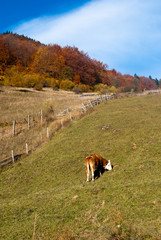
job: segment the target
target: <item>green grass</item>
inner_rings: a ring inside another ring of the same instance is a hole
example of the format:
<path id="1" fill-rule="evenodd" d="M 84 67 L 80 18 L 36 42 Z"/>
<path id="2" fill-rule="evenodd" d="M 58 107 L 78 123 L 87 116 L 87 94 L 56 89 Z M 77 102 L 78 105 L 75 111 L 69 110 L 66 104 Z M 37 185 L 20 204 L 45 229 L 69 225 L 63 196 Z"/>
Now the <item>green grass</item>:
<path id="1" fill-rule="evenodd" d="M 43 146 L 28 157 L 4 169 L 0 175 L 0 204 L 1 208 L 0 215 L 0 239 L 26 239 L 32 239 L 33 233 L 34 221 L 36 225 L 35 239 L 89 239 L 93 240 L 118 239 L 161 239 L 161 234 L 160 226 L 161 222 L 160 213 L 161 205 L 160 186 L 161 180 L 160 167 L 161 145 L 161 95 L 149 95 L 144 96 L 112 100 L 95 108 L 93 112 L 76 122 L 72 122 L 68 128 L 62 130 L 47 144 Z M 113 171 L 106 172 L 99 178 L 92 182 L 87 183 L 84 162 L 84 158 L 90 153 L 100 153 L 105 159 L 110 159 L 114 167 Z M 107 126 L 106 130 L 102 130 L 103 126 Z M 35 220 L 35 214 L 37 216 L 36 223 Z"/>

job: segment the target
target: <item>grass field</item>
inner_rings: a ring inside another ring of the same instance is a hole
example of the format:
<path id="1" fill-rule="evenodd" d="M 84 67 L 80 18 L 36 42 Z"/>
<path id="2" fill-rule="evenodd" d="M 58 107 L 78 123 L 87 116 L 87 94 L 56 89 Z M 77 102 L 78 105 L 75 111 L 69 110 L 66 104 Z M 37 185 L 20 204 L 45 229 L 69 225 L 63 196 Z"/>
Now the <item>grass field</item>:
<path id="1" fill-rule="evenodd" d="M 60 121 L 56 121 L 57 119 L 57 113 L 58 113 L 68 108 L 72 112 L 72 116 L 78 114 L 75 110 L 90 99 L 90 97 L 85 97 L 83 98 L 76 94 L 72 92 L 58 91 L 54 91 L 50 88 L 44 88 L 43 91 L 37 91 L 33 89 L 25 88 L 1 87 L 0 92 L 0 157 L 0 161 L 5 159 L 11 157 L 11 150 L 14 150 L 15 155 L 20 154 L 25 152 L 25 148 L 26 142 L 29 146 L 30 150 L 42 142 L 47 140 L 46 133 L 48 128 L 51 136 L 60 125 Z M 16 133 L 13 139 L 13 121 L 16 120 Z M 44 120 L 42 126 L 41 121 L 41 109 L 43 112 Z M 28 131 L 28 115 L 30 115 L 30 128 Z"/>
<path id="2" fill-rule="evenodd" d="M 44 88 L 43 91 L 37 91 L 33 89 L 27 88 L 5 87 L 1 87 L 0 94 L 0 109 L 1 113 L 0 118 L 0 124 L 7 122 L 8 123 L 13 121 L 14 120 L 21 121 L 29 115 L 37 115 L 40 111 L 41 109 L 46 110 L 46 108 L 50 107 L 51 106 L 57 112 L 59 112 L 65 109 L 70 108 L 74 108 L 80 105 L 87 100 L 79 97 L 81 95 L 78 95 L 72 92 L 62 91 L 54 91 L 50 88 Z"/>
<path id="3" fill-rule="evenodd" d="M 161 183 L 160 161 L 161 157 L 161 95 L 148 95 L 145 96 L 117 99 L 102 104 L 96 107 L 93 112 L 78 121 L 74 121 L 66 128 L 62 130 L 47 143 L 29 156 L 4 169 L 0 174 L 0 204 L 1 208 L 0 215 L 0 239 L 6 240 L 17 239 L 30 239 L 49 240 L 47 239 L 70 240 L 78 239 L 87 240 L 99 240 L 150 239 L 157 240 L 161 239 L 161 193 L 160 189 Z M 107 172 L 93 182 L 86 182 L 86 175 L 84 163 L 85 157 L 92 153 L 100 153 L 105 159 L 110 159 L 114 167 L 113 171 Z"/>

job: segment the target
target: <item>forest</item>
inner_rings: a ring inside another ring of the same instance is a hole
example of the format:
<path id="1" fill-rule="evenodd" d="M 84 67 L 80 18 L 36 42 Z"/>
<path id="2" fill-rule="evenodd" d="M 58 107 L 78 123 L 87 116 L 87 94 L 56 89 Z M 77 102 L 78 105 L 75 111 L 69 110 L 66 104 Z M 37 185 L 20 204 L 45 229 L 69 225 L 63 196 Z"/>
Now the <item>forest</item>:
<path id="1" fill-rule="evenodd" d="M 155 89 L 161 86 L 161 80 L 153 79 L 150 75 L 149 77 L 139 76 L 136 74 L 132 76 L 128 74 L 122 74 L 114 69 L 109 70 L 108 65 L 89 57 L 87 53 L 85 53 L 74 46 L 73 47 L 69 46 L 62 47 L 56 44 L 50 45 L 46 45 L 22 35 L 15 34 L 10 32 L 0 34 L 0 85 L 5 86 L 28 87 L 40 90 L 44 87 L 51 87 L 55 90 L 61 89 L 66 90 L 72 90 L 78 92 L 95 91 L 103 93 L 107 91 L 116 92 L 142 91 L 146 90 Z"/>

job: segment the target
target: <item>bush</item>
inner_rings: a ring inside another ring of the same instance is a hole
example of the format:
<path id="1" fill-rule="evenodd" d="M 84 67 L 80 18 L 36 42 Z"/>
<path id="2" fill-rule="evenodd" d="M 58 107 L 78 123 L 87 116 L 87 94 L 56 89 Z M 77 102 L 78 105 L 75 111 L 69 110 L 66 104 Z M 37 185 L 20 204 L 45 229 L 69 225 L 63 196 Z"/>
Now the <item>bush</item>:
<path id="1" fill-rule="evenodd" d="M 12 67 L 6 70 L 5 77 L 4 85 L 9 85 L 15 87 L 23 87 L 23 77 L 24 73 L 19 72 L 16 66 L 12 66 Z"/>
<path id="2" fill-rule="evenodd" d="M 51 86 L 53 90 L 58 90 L 59 88 L 59 80 L 55 79 L 51 79 L 50 82 L 50 86 Z"/>
<path id="3" fill-rule="evenodd" d="M 61 80 L 60 87 L 62 89 L 68 91 L 70 91 L 74 88 L 75 84 L 71 81 L 67 79 L 62 81 Z"/>
<path id="4" fill-rule="evenodd" d="M 99 93 L 104 94 L 108 92 L 108 88 L 106 84 L 103 84 L 101 83 L 94 86 L 94 91 L 98 92 Z"/>
<path id="5" fill-rule="evenodd" d="M 41 91 L 43 88 L 43 84 L 41 83 L 37 83 L 34 87 L 35 90 Z"/>
<path id="6" fill-rule="evenodd" d="M 135 85 L 133 84 L 128 84 L 124 86 L 124 90 L 122 91 L 127 92 L 131 92 L 132 88 L 134 90 L 135 89 Z"/>
<path id="7" fill-rule="evenodd" d="M 108 87 L 109 92 L 114 93 L 118 92 L 117 91 L 117 88 L 114 86 L 110 86 L 112 87 Z"/>
<path id="8" fill-rule="evenodd" d="M 77 85 L 77 87 L 83 92 L 88 92 L 90 89 L 89 85 L 81 84 Z"/>
<path id="9" fill-rule="evenodd" d="M 5 80 L 4 76 L 1 76 L 0 74 L 0 86 L 3 85 L 4 85 L 4 80 Z"/>
<path id="10" fill-rule="evenodd" d="M 75 87 L 73 90 L 74 93 L 78 94 L 82 94 L 83 91 L 78 87 Z"/>
<path id="11" fill-rule="evenodd" d="M 23 77 L 23 87 L 29 87 L 27 88 L 35 87 L 38 83 L 39 85 L 39 83 L 41 80 L 41 78 L 39 74 L 25 74 Z"/>

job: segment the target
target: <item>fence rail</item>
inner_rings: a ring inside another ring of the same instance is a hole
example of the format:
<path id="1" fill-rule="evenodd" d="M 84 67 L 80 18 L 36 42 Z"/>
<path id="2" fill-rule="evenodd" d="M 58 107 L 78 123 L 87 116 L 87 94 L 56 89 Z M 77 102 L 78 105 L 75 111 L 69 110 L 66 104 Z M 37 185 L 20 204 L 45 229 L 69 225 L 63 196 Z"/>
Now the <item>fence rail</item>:
<path id="1" fill-rule="evenodd" d="M 74 109 L 66 109 L 56 114 L 56 117 L 58 117 L 60 124 L 55 130 L 56 133 L 59 129 L 64 127 L 65 122 L 64 122 L 62 117 L 69 115 L 69 121 L 71 121 L 73 120 L 73 116 L 72 115 L 73 111 L 77 111 L 83 113 L 85 113 L 86 112 L 88 108 L 92 108 L 97 105 L 104 101 L 107 101 L 114 98 L 115 96 L 114 94 L 108 95 L 101 95 L 99 96 L 94 94 L 93 97 L 96 97 L 96 99 L 92 100 L 90 100 L 86 103 L 82 103 L 82 106 L 78 108 Z M 31 149 L 29 151 L 29 147 L 27 143 L 25 143 L 26 148 L 26 152 L 14 155 L 14 151 L 12 148 L 11 153 L 11 157 L 9 157 L 1 161 L 0 162 L 0 166 L 1 168 L 9 164 L 13 163 L 23 156 L 27 155 L 34 150 L 44 143 L 46 141 L 41 141 L 35 146 Z M 44 117 L 42 109 L 36 116 L 30 115 L 29 115 L 20 122 L 20 124 L 25 123 L 28 129 L 28 131 L 31 127 L 31 122 L 34 127 L 35 127 L 35 124 L 39 122 L 40 122 L 43 127 L 43 125 Z M 18 124 L 17 120 L 13 121 L 13 127 L 12 134 L 11 134 L 13 138 L 16 136 L 16 129 Z M 154 93 L 161 93 L 161 90 L 152 90 L 148 91 L 144 91 L 146 92 L 136 94 L 136 96 L 138 95 L 142 95 Z M 47 140 L 50 139 L 50 134 L 48 126 L 47 129 L 46 136 Z M 26 129 L 22 128 L 21 131 L 25 130 Z M 132 93 L 127 94 L 130 95 L 128 94 L 132 95 Z M 124 94 L 123 96 L 128 96 Z M 6 124 L 9 126 L 10 126 L 10 124 Z M 120 96 L 121 98 L 121 93 Z"/>
<path id="2" fill-rule="evenodd" d="M 56 127 L 55 132 L 64 127 L 65 123 L 62 118 L 66 116 L 66 115 L 70 115 L 68 121 L 72 121 L 73 120 L 73 116 L 72 115 L 73 111 L 77 111 L 81 113 L 85 113 L 86 112 L 88 108 L 92 108 L 97 105 L 104 101 L 107 101 L 114 98 L 115 96 L 114 94 L 108 95 L 101 95 L 99 96 L 94 94 L 92 95 L 87 95 L 96 98 L 92 100 L 90 100 L 86 103 L 82 103 L 82 106 L 78 108 L 74 109 L 66 109 L 56 114 L 56 117 L 59 119 L 60 123 L 58 127 Z M 42 128 L 44 119 L 43 111 L 42 110 L 38 113 L 40 114 L 32 115 L 28 115 L 26 119 L 25 117 L 22 121 L 18 122 L 16 120 L 12 122 L 13 128 L 11 133 L 11 137 L 15 137 L 18 132 L 15 130 L 18 128 L 18 124 L 26 124 L 26 129 L 25 127 L 21 127 L 20 132 L 21 132 L 28 128 L 28 130 L 33 126 L 34 128 L 39 121 Z M 45 142 L 41 140 L 37 145 L 33 147 L 29 151 L 29 147 L 27 143 L 23 143 L 26 147 L 26 152 L 14 155 L 14 149 L 11 149 L 11 157 L 9 157 L 0 161 L 0 167 L 3 167 L 9 164 L 13 163 L 23 156 L 27 155 Z M 161 91 L 161 90 L 151 90 L 141 93 L 133 94 L 128 92 L 128 96 L 131 95 L 142 95 L 154 93 L 154 94 L 159 93 L 160 95 Z M 46 140 L 50 139 L 51 133 L 50 135 L 49 129 L 47 126 L 46 136 Z M 9 124 L 4 124 L 4 126 L 11 126 L 10 122 Z M 127 94 L 123 94 L 123 96 L 127 96 Z M 82 97 L 86 97 L 86 95 L 82 95 Z M 119 96 L 121 97 L 121 93 Z"/>
<path id="3" fill-rule="evenodd" d="M 60 118 L 60 125 L 55 131 L 59 130 L 59 129 L 64 127 L 64 122 L 62 117 L 69 115 L 69 121 L 72 121 L 73 119 L 72 112 L 74 111 L 78 111 L 82 113 L 84 113 L 86 112 L 88 108 L 92 108 L 97 105 L 104 101 L 114 98 L 114 95 L 105 95 L 103 96 L 99 96 L 95 99 L 94 100 L 90 100 L 86 103 L 82 103 L 82 107 L 74 109 L 68 109 L 70 108 L 63 110 L 63 111 L 56 114 L 56 117 Z M 31 149 L 29 151 L 29 147 L 27 143 L 23 143 L 26 147 L 26 152 L 21 153 L 17 154 L 14 154 L 14 149 L 11 150 L 11 157 L 5 159 L 1 161 L 0 162 L 0 166 L 1 168 L 9 164 L 13 163 L 23 156 L 27 155 L 34 150 L 44 143 L 46 141 L 41 141 L 40 143 Z M 30 115 L 27 116 L 27 121 L 25 118 L 26 125 L 26 129 L 28 129 L 28 131 L 31 127 L 31 121 L 32 117 L 33 119 L 35 118 Z M 16 128 L 18 123 L 16 120 L 12 122 L 14 123 L 13 124 L 12 137 L 14 138 L 16 135 Z M 40 114 L 39 120 L 41 124 L 42 126 L 44 119 L 43 112 L 41 109 Z M 51 139 L 50 138 L 49 128 L 47 126 L 47 130 L 46 135 L 47 139 Z M 22 131 L 24 130 L 23 128 Z"/>

